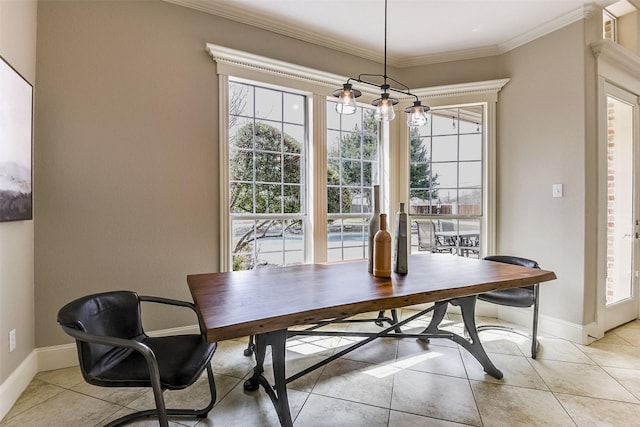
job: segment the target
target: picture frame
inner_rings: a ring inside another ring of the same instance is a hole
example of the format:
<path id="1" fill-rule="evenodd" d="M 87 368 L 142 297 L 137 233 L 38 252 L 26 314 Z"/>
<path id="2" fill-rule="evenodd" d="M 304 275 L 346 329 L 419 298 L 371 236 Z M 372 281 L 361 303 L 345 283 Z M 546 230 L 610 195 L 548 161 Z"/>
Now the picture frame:
<path id="1" fill-rule="evenodd" d="M 33 220 L 32 195 L 32 174 L 33 128 L 33 86 L 14 68 L 0 55 L 0 222 Z"/>

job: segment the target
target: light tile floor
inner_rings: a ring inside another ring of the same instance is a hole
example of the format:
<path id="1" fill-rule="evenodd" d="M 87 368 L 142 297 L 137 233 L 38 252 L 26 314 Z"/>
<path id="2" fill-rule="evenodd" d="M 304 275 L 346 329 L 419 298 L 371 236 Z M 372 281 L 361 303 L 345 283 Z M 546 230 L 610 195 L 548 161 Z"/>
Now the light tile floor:
<path id="1" fill-rule="evenodd" d="M 604 338 L 588 346 L 577 345 L 568 341 L 541 335 L 538 359 L 529 358 L 529 342 L 518 335 L 491 331 L 481 332 L 481 338 L 492 360 L 504 372 L 504 379 L 497 380 L 485 374 L 478 362 L 463 349 L 449 340 L 433 339 L 429 344 L 411 339 L 379 339 L 288 385 L 289 399 L 295 426 L 307 427 L 336 426 L 397 427 L 420 426 L 621 426 L 640 425 L 640 319 L 608 332 Z M 152 393 L 142 389 L 107 389 L 86 385 L 77 367 L 39 373 L 1 423 L 0 427 L 98 426 L 128 411 L 153 406 Z M 176 419 L 172 426 L 279 426 L 277 416 L 269 399 L 263 391 L 245 392 L 241 386 L 252 370 L 252 359 L 243 355 L 246 339 L 220 342 L 213 362 L 219 399 L 206 420 Z M 289 374 L 309 365 L 355 339 L 306 337 L 289 341 L 287 360 Z M 167 405 L 204 405 L 208 396 L 205 377 L 188 390 L 166 393 Z M 459 315 L 449 314 L 445 320 L 448 328 L 460 333 L 462 327 Z M 404 327 L 408 331 L 425 326 L 429 319 L 419 319 Z M 341 325 L 345 328 L 378 329 L 374 324 Z M 157 420 L 133 423 L 137 426 L 156 426 Z M 416 312 L 404 308 L 400 314 L 404 318 Z M 478 319 L 479 324 L 489 321 L 496 319 Z"/>

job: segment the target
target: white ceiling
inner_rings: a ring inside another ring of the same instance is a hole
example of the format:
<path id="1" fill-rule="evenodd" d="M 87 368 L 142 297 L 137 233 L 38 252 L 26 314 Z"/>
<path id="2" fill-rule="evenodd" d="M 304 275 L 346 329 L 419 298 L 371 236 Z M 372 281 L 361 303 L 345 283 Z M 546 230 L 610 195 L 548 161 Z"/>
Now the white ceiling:
<path id="1" fill-rule="evenodd" d="M 388 63 L 400 67 L 487 56 L 502 53 L 599 11 L 595 5 L 604 6 L 612 4 L 615 0 L 388 0 L 388 29 L 387 41 Z M 377 61 L 382 61 L 384 49 L 384 0 L 165 0 L 204 11 L 275 32 Z"/>

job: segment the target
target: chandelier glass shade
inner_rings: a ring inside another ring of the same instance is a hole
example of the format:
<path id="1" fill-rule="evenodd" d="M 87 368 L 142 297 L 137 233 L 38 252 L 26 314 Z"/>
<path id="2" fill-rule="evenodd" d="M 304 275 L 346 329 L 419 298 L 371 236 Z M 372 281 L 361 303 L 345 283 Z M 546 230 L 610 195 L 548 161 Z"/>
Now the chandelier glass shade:
<path id="1" fill-rule="evenodd" d="M 379 88 L 381 91 L 380 97 L 371 102 L 376 108 L 374 115 L 375 119 L 379 121 L 392 121 L 395 117 L 394 105 L 398 104 L 399 100 L 390 96 L 390 92 L 393 92 L 416 98 L 412 106 L 403 110 L 408 113 L 407 122 L 408 127 L 417 127 L 422 126 L 427 123 L 428 118 L 427 113 L 430 109 L 430 107 L 423 105 L 417 96 L 411 93 L 409 88 L 402 83 L 392 78 L 387 75 L 387 0 L 385 0 L 384 35 L 384 74 L 361 74 L 356 78 L 349 78 L 342 88 L 334 91 L 333 96 L 339 99 L 336 105 L 336 111 L 340 114 L 355 114 L 357 105 L 355 100 L 362 95 L 362 92 L 353 88 L 352 81 Z M 383 83 L 379 84 L 364 79 L 371 77 L 382 79 Z M 401 88 L 391 86 L 390 81 Z"/>
<path id="2" fill-rule="evenodd" d="M 336 105 L 336 109 L 339 114 L 354 114 L 356 110 L 356 98 L 362 95 L 361 91 L 353 89 L 351 84 L 347 83 L 343 85 L 343 89 L 339 89 L 334 91 L 333 95 L 339 99 Z"/>
<path id="3" fill-rule="evenodd" d="M 407 125 L 410 127 L 420 127 L 425 125 L 428 121 L 427 112 L 431 109 L 427 106 L 421 105 L 421 101 L 415 100 L 413 106 L 409 107 L 404 110 L 408 114 L 407 119 Z"/>
<path id="4" fill-rule="evenodd" d="M 380 98 L 374 100 L 372 103 L 376 108 L 374 116 L 377 121 L 390 121 L 395 118 L 395 114 L 393 106 L 399 102 L 396 98 L 390 98 L 389 93 L 383 92 Z"/>

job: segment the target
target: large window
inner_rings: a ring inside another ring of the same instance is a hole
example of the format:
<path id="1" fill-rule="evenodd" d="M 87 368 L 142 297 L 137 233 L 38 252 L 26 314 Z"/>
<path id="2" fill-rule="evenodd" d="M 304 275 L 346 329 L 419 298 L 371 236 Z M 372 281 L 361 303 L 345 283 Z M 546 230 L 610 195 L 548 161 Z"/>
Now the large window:
<path id="1" fill-rule="evenodd" d="M 368 253 L 367 226 L 372 210 L 372 185 L 380 184 L 380 210 L 390 214 L 388 224 L 393 228 L 392 218 L 400 203 L 405 203 L 411 216 L 413 249 L 419 249 L 417 221 L 427 220 L 444 230 L 476 232 L 472 248 L 456 243 L 444 250 L 462 254 L 491 253 L 494 246 L 493 227 L 495 134 L 494 127 L 497 95 L 508 79 L 415 89 L 414 93 L 433 108 L 429 125 L 409 132 L 400 113 L 395 121 L 379 127 L 372 117 L 368 102 L 380 95 L 377 91 L 363 91 L 362 104 L 354 116 L 341 116 L 336 114 L 329 88 L 342 85 L 346 77 L 208 43 L 206 49 L 216 63 L 219 99 L 219 138 L 220 173 L 220 271 L 364 258 Z M 411 105 L 411 100 L 402 100 L 396 107 L 398 112 Z M 437 231 L 446 235 L 453 231 Z"/>
<path id="2" fill-rule="evenodd" d="M 373 184 L 377 183 L 378 171 L 378 125 L 373 116 L 373 108 L 358 107 L 354 115 L 341 115 L 336 112 L 336 103 L 328 100 L 326 109 L 327 115 L 327 179 L 328 261 L 332 261 L 367 258 L 368 254 L 368 222 L 373 211 Z"/>
<path id="3" fill-rule="evenodd" d="M 232 261 L 234 270 L 251 269 L 260 266 L 278 266 L 302 263 L 304 259 L 304 218 L 306 214 L 305 188 L 307 124 L 306 97 L 300 94 L 245 83 L 229 81 L 229 210 L 232 239 Z"/>
<path id="4" fill-rule="evenodd" d="M 432 110 L 431 119 L 425 126 L 410 130 L 410 190 L 409 212 L 412 216 L 413 224 L 413 249 L 456 253 L 460 255 L 480 256 L 481 219 L 483 215 L 483 174 L 484 132 L 485 114 L 483 105 L 459 107 L 436 108 Z"/>

